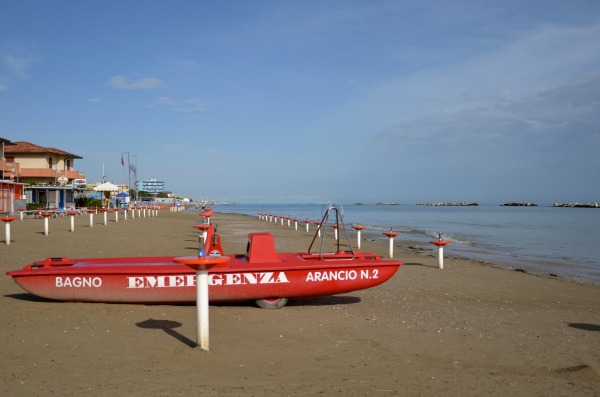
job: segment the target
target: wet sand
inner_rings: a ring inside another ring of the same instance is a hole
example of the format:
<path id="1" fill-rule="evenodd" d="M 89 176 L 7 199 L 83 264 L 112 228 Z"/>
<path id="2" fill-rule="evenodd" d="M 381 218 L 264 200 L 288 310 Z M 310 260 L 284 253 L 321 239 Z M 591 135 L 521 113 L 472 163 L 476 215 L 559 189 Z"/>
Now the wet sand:
<path id="1" fill-rule="evenodd" d="M 444 270 L 438 269 L 434 250 L 417 252 L 397 246 L 395 255 L 406 262 L 391 280 L 375 288 L 336 296 L 291 301 L 281 310 L 264 310 L 245 303 L 210 305 L 210 353 L 195 348 L 196 316 L 195 306 L 66 303 L 43 300 L 27 294 L 4 273 L 48 257 L 63 256 L 74 258 L 106 256 L 192 255 L 196 252 L 198 212 L 170 212 L 162 209 L 158 217 L 137 217 L 116 223 L 112 214 L 106 227 L 98 215 L 92 228 L 87 216 L 76 217 L 76 232 L 70 233 L 68 218 L 50 219 L 50 235 L 43 236 L 43 220 L 31 219 L 12 222 L 11 245 L 4 245 L 4 232 L 0 229 L 0 278 L 2 326 L 0 333 L 0 396 L 17 396 L 212 395 L 264 396 L 333 394 L 346 396 L 423 395 L 600 396 L 600 288 L 487 266 L 468 260 L 446 258 Z M 278 251 L 306 251 L 313 234 L 246 216 L 216 213 L 214 218 L 227 253 L 244 253 L 249 231 L 273 232 Z M 386 256 L 388 248 L 385 242 L 362 241 L 362 249 Z"/>

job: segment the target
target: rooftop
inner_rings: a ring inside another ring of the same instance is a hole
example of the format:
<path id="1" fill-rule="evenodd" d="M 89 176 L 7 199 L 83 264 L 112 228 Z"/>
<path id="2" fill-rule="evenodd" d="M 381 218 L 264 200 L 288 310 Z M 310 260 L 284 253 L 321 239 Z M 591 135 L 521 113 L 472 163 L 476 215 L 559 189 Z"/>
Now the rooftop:
<path id="1" fill-rule="evenodd" d="M 5 153 L 8 154 L 47 154 L 47 153 L 59 155 L 76 159 L 82 159 L 82 157 L 62 150 L 50 147 L 45 147 L 39 146 L 28 142 L 22 141 L 17 142 L 12 142 L 12 144 L 5 147 Z M 5 141 L 10 143 L 10 141 L 6 140 Z"/>

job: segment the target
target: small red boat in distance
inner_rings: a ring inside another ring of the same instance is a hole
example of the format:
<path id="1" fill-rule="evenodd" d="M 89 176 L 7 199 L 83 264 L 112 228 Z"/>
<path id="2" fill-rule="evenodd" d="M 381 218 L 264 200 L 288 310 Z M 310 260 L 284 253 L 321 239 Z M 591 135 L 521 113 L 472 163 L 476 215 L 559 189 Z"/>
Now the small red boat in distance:
<path id="1" fill-rule="evenodd" d="M 246 254 L 228 255 L 231 259 L 210 269 L 208 276 L 210 302 L 254 301 L 261 308 L 282 308 L 290 298 L 295 299 L 339 294 L 374 287 L 390 279 L 404 262 L 396 260 L 385 260 L 373 253 L 364 253 L 353 249 L 348 238 L 349 250 L 338 249 L 334 252 L 311 251 L 315 238 L 308 252 L 292 253 L 276 253 L 274 239 L 270 233 L 249 233 Z M 86 259 L 50 258 L 29 265 L 22 269 L 7 272 L 23 289 L 36 296 L 59 301 L 121 303 L 166 304 L 194 304 L 196 300 L 196 276 L 193 268 L 173 262 L 174 256 L 153 257 L 90 258 Z M 209 255 L 223 255 L 220 238 L 211 224 L 206 240 L 201 248 Z M 335 209 L 337 223 L 339 219 L 337 208 L 330 206 L 325 215 L 322 227 L 326 227 L 330 209 Z"/>

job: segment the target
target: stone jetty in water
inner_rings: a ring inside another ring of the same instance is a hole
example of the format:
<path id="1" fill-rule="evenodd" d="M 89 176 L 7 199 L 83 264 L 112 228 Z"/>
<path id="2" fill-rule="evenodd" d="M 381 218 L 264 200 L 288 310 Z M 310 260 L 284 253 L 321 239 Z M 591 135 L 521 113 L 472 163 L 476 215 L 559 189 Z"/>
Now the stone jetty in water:
<path id="1" fill-rule="evenodd" d="M 581 203 L 575 202 L 577 203 L 557 203 L 553 204 L 553 207 L 561 207 L 580 208 L 600 208 L 600 203 L 597 202 L 593 203 Z"/>

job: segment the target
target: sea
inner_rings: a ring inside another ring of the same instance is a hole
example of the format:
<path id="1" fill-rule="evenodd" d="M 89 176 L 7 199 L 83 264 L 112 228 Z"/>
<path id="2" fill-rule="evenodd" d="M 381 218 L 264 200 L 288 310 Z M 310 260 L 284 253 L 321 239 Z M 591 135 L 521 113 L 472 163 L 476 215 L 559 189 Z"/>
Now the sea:
<path id="1" fill-rule="evenodd" d="M 351 242 L 355 242 L 354 230 L 349 227 L 355 224 L 367 226 L 363 233 L 371 232 L 383 239 L 388 239 L 382 233 L 391 230 L 401 233 L 395 239 L 416 242 L 419 248 L 437 250 L 429 241 L 441 238 L 452 242 L 443 249 L 446 256 L 467 258 L 538 274 L 568 278 L 600 284 L 600 208 L 567 208 L 544 205 L 526 207 L 483 204 L 476 206 L 427 206 L 412 204 L 387 205 L 352 203 L 335 203 L 349 231 Z M 258 217 L 258 213 L 269 213 L 300 218 L 299 227 L 304 227 L 303 219 L 320 220 L 330 203 L 314 203 L 216 203 L 211 207 L 218 212 L 244 214 Z"/>

